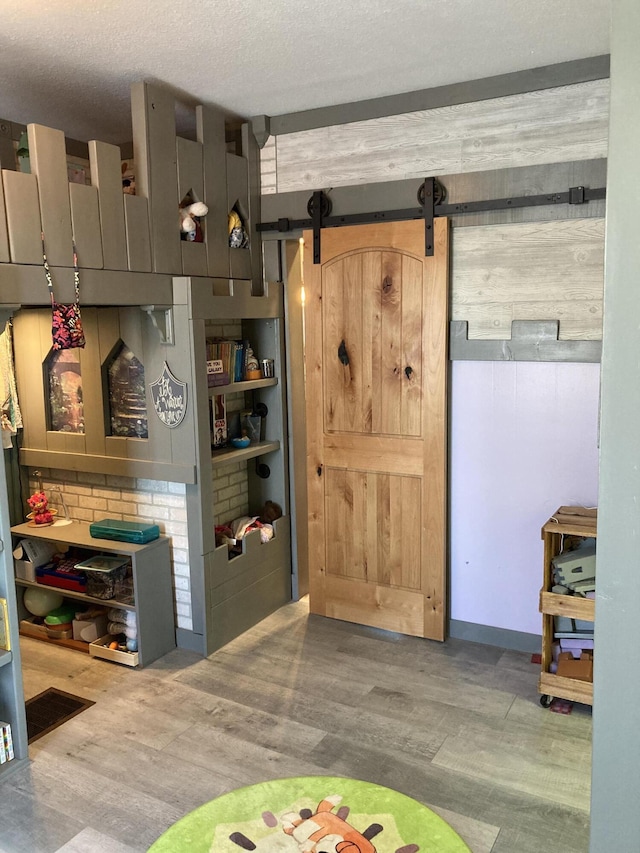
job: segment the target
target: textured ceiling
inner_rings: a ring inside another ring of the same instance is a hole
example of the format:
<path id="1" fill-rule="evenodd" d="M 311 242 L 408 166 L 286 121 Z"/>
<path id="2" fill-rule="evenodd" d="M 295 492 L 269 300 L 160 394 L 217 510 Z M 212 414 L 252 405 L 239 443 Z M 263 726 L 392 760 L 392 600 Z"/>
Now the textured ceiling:
<path id="1" fill-rule="evenodd" d="M 174 0 L 0 0 L 0 117 L 22 123 L 35 122 L 62 129 L 70 137 L 120 143 L 131 138 L 129 92 L 131 82 L 146 79 L 167 83 L 190 103 L 212 103 L 240 117 L 263 113 L 272 115 L 410 91 L 608 53 L 610 0 L 321 0 L 201 0 L 182 6 Z"/>

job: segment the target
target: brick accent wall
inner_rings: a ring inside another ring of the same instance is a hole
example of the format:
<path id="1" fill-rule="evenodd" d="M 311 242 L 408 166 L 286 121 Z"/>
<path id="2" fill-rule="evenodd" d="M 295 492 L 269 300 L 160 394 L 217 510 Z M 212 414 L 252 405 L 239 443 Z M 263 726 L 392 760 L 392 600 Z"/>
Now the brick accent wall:
<path id="1" fill-rule="evenodd" d="M 187 530 L 186 491 L 184 484 L 108 475 L 76 472 L 42 468 L 29 470 L 29 487 L 32 492 L 42 487 L 49 499 L 50 505 L 63 514 L 62 496 L 72 520 L 90 523 L 103 518 L 157 523 L 162 534 L 170 538 L 176 621 L 177 627 L 192 630 L 189 552 Z"/>
<path id="2" fill-rule="evenodd" d="M 246 463 L 231 463 L 223 467 L 214 469 L 212 478 L 214 495 L 214 517 L 216 525 L 225 524 L 237 518 L 248 514 L 248 483 Z M 207 338 L 219 337 L 237 340 L 243 339 L 241 321 L 223 323 L 206 323 L 205 330 Z M 227 418 L 227 422 L 234 413 L 241 412 L 246 409 L 244 393 L 229 394 L 225 396 Z"/>

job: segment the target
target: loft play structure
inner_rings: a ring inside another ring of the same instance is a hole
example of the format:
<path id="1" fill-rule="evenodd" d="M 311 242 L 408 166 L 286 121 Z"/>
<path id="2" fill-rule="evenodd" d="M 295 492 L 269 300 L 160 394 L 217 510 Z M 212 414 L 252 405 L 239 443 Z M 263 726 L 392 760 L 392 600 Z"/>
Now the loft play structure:
<path id="1" fill-rule="evenodd" d="M 291 598 L 291 552 L 287 490 L 283 324 L 283 289 L 280 283 L 263 284 L 260 242 L 254 229 L 259 215 L 259 151 L 248 124 L 242 127 L 240 150 L 229 154 L 223 113 L 207 106 L 196 107 L 197 141 L 176 136 L 175 100 L 168 91 L 142 81 L 132 86 L 132 118 L 136 195 L 123 194 L 120 147 L 94 140 L 88 143 L 91 185 L 69 183 L 64 133 L 38 125 L 27 126 L 31 174 L 3 169 L 0 190 L 0 290 L 3 319 L 12 317 L 18 391 L 24 422 L 19 462 L 22 466 L 130 477 L 185 484 L 193 631 L 178 629 L 178 644 L 208 655 Z M 51 356 L 51 306 L 43 265 L 42 233 L 58 303 L 74 302 L 73 240 L 77 248 L 82 319 L 87 345 L 78 352 L 83 385 L 84 431 L 56 431 L 47 412 L 46 366 Z M 225 465 L 243 463 L 241 479 L 249 496 L 246 511 L 255 516 L 268 499 L 280 504 L 284 515 L 274 522 L 275 536 L 263 545 L 257 532 L 244 537 L 241 554 L 230 560 L 226 544 L 216 548 L 214 496 L 216 472 Z M 113 354 L 124 344 L 144 366 L 148 424 L 147 438 L 111 435 L 106 373 Z M 206 340 L 211 324 L 232 324 L 263 358 L 274 359 L 274 377 L 210 390 L 207 383 Z M 210 411 L 213 393 L 235 394 L 267 410 L 260 443 L 241 449 L 211 450 Z M 171 429 L 155 415 L 149 386 L 166 367 L 185 385 L 186 406 L 179 424 Z M 207 204 L 202 243 L 181 240 L 178 205 L 186 198 Z M 239 210 L 250 238 L 247 248 L 229 248 L 228 213 Z"/>

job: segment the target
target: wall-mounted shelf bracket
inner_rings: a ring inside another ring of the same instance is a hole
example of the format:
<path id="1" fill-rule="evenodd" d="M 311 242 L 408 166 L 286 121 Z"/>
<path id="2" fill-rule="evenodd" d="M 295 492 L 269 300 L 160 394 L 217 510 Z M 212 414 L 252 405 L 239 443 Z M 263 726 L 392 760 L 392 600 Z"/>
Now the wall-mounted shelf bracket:
<path id="1" fill-rule="evenodd" d="M 149 317 L 163 344 L 174 345 L 174 333 L 173 308 L 165 306 L 145 305 L 139 306 Z"/>

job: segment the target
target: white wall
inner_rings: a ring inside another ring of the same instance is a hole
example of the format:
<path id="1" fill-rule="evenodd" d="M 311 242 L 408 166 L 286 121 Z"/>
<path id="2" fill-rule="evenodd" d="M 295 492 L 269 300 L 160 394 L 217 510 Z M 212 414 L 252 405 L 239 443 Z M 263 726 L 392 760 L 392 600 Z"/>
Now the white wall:
<path id="1" fill-rule="evenodd" d="M 534 634 L 542 632 L 538 598 L 542 577 L 542 545 L 539 529 L 560 505 L 596 506 L 598 486 L 598 425 L 599 365 L 513 362 L 453 362 L 450 391 L 451 404 L 450 495 L 451 619 Z"/>

